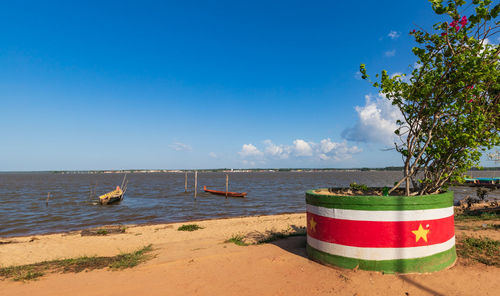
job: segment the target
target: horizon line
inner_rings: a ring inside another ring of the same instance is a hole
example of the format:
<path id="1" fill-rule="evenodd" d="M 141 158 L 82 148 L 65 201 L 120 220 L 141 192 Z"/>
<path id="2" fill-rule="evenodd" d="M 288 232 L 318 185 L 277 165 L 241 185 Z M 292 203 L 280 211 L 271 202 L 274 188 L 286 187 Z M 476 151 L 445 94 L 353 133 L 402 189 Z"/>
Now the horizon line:
<path id="1" fill-rule="evenodd" d="M 80 169 L 70 170 L 8 170 L 4 171 L 0 170 L 0 173 L 53 173 L 76 172 L 174 172 L 179 171 L 183 172 L 198 171 L 224 171 L 233 170 L 240 171 L 245 170 L 249 171 L 270 170 L 402 170 L 404 166 L 387 166 L 385 167 L 356 167 L 334 168 L 303 167 L 299 167 L 295 168 L 291 167 L 281 167 L 259 168 L 203 168 L 189 169 L 185 168 L 181 169 L 180 168 L 172 169 L 92 169 L 84 170 Z M 473 167 L 468 170 L 500 170 L 500 166 L 489 166 L 487 167 Z"/>

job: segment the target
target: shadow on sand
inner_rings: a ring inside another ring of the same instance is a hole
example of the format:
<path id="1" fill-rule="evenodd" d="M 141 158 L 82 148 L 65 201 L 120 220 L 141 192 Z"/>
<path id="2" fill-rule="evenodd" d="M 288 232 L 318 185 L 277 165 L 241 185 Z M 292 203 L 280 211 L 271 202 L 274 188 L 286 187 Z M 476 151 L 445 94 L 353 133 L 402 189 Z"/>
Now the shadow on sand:
<path id="1" fill-rule="evenodd" d="M 294 236 L 282 239 L 277 240 L 270 243 L 288 252 L 293 254 L 307 259 L 306 246 L 307 239 L 305 233 L 304 235 Z M 435 290 L 430 287 L 424 285 L 411 278 L 407 275 L 401 274 L 392 275 L 387 273 L 385 276 L 390 276 L 394 277 L 394 280 L 401 280 L 407 283 L 424 292 L 434 295 L 441 296 L 445 295 Z M 297 231 L 301 229 L 296 227 L 296 226 L 292 225 L 291 228 Z M 339 270 L 343 270 L 342 268 L 334 267 L 328 267 Z M 363 272 L 376 272 L 372 271 L 360 271 Z"/>

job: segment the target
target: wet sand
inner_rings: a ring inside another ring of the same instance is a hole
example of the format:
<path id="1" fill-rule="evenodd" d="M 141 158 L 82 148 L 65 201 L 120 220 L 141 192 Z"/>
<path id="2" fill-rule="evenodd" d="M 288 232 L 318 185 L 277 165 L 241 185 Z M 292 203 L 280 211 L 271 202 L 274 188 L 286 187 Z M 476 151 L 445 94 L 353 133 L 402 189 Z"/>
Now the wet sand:
<path id="1" fill-rule="evenodd" d="M 495 295 L 500 285 L 500 268 L 485 265 L 461 259 L 450 269 L 435 273 L 420 275 L 396 275 L 331 268 L 308 260 L 305 253 L 305 236 L 299 236 L 259 245 L 241 246 L 223 242 L 235 234 L 247 235 L 251 240 L 269 232 L 276 232 L 305 228 L 305 214 L 287 214 L 281 215 L 224 219 L 193 222 L 205 228 L 191 232 L 182 232 L 177 230 L 181 223 L 128 227 L 124 233 L 101 236 L 81 236 L 79 232 L 0 239 L 0 266 L 5 266 L 26 264 L 48 260 L 79 257 L 85 255 L 111 256 L 138 249 L 149 244 L 153 245 L 155 258 L 134 268 L 121 271 L 99 270 L 78 273 L 48 274 L 38 280 L 24 283 L 0 279 L 0 290 L 2 295 L 243 295 L 403 295 L 475 295 Z M 498 230 L 483 230 L 476 232 L 469 230 L 481 222 L 459 222 L 456 227 L 457 237 L 467 234 L 487 236 L 498 240 Z M 484 223 L 500 223 L 489 221 Z"/>

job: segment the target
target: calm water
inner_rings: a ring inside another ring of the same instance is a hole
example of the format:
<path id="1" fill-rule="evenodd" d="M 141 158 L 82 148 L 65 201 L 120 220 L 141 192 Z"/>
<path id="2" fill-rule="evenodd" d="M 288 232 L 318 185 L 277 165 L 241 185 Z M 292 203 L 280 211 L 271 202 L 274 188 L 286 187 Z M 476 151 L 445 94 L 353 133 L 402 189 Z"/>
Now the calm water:
<path id="1" fill-rule="evenodd" d="M 305 211 L 305 190 L 322 187 L 345 186 L 352 182 L 374 186 L 388 186 L 401 176 L 401 172 L 354 172 L 337 171 L 333 172 L 272 172 L 230 173 L 230 191 L 248 191 L 248 197 L 244 199 L 229 198 L 203 193 L 203 185 L 207 185 L 214 189 L 225 190 L 225 173 L 198 173 L 198 199 L 193 199 L 194 174 L 188 174 L 188 193 L 184 193 L 184 173 L 144 173 L 128 174 L 129 184 L 124 200 L 120 204 L 101 206 L 89 197 L 90 188 L 96 186 L 98 195 L 111 190 L 122 182 L 123 174 L 62 174 L 40 173 L 0 173 L 0 237 L 5 237 L 74 230 L 109 224 L 126 224 L 174 222 L 235 216 L 264 215 Z M 461 187 L 454 189 L 456 199 L 475 194 L 475 188 Z M 500 176 L 500 172 L 472 172 L 472 176 Z M 499 190 L 490 193 L 490 198 L 500 198 Z M 49 191 L 51 195 L 48 208 L 45 201 Z"/>

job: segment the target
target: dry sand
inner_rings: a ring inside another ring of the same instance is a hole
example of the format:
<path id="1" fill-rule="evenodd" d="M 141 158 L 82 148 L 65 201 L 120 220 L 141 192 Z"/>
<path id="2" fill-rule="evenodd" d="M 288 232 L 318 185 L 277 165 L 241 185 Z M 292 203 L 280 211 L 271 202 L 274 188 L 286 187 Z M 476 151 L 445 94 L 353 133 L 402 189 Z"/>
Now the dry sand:
<path id="1" fill-rule="evenodd" d="M 459 259 L 455 266 L 445 271 L 422 275 L 396 275 L 331 268 L 308 260 L 305 253 L 305 235 L 259 245 L 240 246 L 223 242 L 235 234 L 247 235 L 254 238 L 265 233 L 301 229 L 305 226 L 305 214 L 280 215 L 213 220 L 193 222 L 205 228 L 192 232 L 176 231 L 182 223 L 128 227 L 125 233 L 102 236 L 81 236 L 79 232 L 0 239 L 0 266 L 20 265 L 48 260 L 79 257 L 85 255 L 110 256 L 135 250 L 149 244 L 153 245 L 155 258 L 134 268 L 121 271 L 99 270 L 78 273 L 48 274 L 38 280 L 24 283 L 0 279 L 0 295 L 178 295 L 483 295 L 497 295 L 500 288 L 500 268 L 485 265 Z M 498 239 L 498 230 L 471 231 L 485 223 L 500 223 L 488 221 L 484 222 L 457 222 L 457 237 L 466 234 L 483 235 Z"/>

